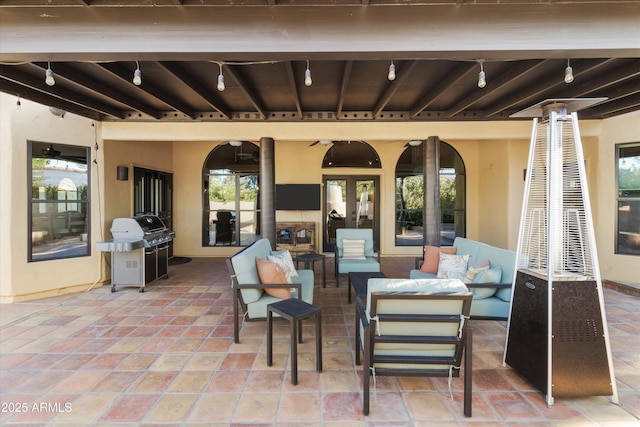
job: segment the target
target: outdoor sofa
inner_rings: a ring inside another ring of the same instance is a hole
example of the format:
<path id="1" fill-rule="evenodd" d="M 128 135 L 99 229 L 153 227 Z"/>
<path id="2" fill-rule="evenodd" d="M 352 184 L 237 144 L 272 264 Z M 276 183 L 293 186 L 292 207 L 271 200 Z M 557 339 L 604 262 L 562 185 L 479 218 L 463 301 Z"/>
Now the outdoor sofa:
<path id="1" fill-rule="evenodd" d="M 508 319 L 512 289 L 512 284 L 515 273 L 516 252 L 495 247 L 484 243 L 460 237 L 456 237 L 451 251 L 455 250 L 455 255 L 468 255 L 467 269 L 484 262 L 489 261 L 490 267 L 477 273 L 473 280 L 464 282 L 473 293 L 473 302 L 471 306 L 471 316 L 475 319 L 483 319 L 504 320 Z M 438 278 L 438 272 L 428 268 L 423 268 L 426 258 L 416 258 L 416 268 L 410 271 L 409 277 L 413 279 Z M 437 248 L 444 251 L 448 247 Z M 425 251 L 426 255 L 429 247 Z"/>

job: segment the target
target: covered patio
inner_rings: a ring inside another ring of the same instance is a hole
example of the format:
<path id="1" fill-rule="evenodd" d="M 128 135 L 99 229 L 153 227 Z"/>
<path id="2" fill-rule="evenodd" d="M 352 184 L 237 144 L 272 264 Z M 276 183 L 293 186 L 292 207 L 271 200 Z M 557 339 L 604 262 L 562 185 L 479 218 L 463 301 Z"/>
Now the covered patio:
<path id="1" fill-rule="evenodd" d="M 151 283 L 144 294 L 131 287 L 111 294 L 107 285 L 84 292 L 3 306 L 0 312 L 0 392 L 3 404 L 0 425 L 119 426 L 214 426 L 243 425 L 274 426 L 355 425 L 416 426 L 506 425 L 637 426 L 640 419 L 640 316 L 637 297 L 606 287 L 604 295 L 616 377 L 621 406 L 613 405 L 607 397 L 559 399 L 548 409 L 542 394 L 501 363 L 506 331 L 506 322 L 474 320 L 474 373 L 473 418 L 464 418 L 462 408 L 462 379 L 453 379 L 453 401 L 449 396 L 447 379 L 379 377 L 368 418 L 361 415 L 361 367 L 354 364 L 354 304 L 347 304 L 346 285 L 336 288 L 331 273 L 324 289 L 317 271 L 314 302 L 322 308 L 323 373 L 315 372 L 314 322 L 304 325 L 304 343 L 299 347 L 298 386 L 291 386 L 289 363 L 289 334 L 287 322 L 275 322 L 274 366 L 266 367 L 266 322 L 247 322 L 241 331 L 241 343 L 233 344 L 232 295 L 224 258 L 197 258 L 188 263 L 169 267 L 169 278 Z M 413 257 L 385 257 L 381 268 L 388 277 L 407 277 Z"/>

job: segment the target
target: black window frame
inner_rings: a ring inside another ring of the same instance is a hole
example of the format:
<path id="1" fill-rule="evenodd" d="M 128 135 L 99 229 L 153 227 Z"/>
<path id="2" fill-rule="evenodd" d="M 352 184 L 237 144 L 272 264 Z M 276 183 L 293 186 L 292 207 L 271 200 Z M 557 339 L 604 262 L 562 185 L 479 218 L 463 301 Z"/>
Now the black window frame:
<path id="1" fill-rule="evenodd" d="M 70 144 L 54 143 L 31 140 L 27 140 L 27 193 L 28 197 L 27 210 L 28 219 L 27 234 L 27 262 L 40 262 L 91 256 L 91 147 L 79 146 Z M 67 200 L 34 198 L 34 175 L 33 160 L 39 158 L 67 161 L 86 165 L 86 190 L 83 198 Z M 76 216 L 72 211 L 54 209 L 49 209 L 45 218 L 50 224 L 45 233 L 38 233 L 34 228 L 34 219 L 35 207 L 41 204 L 48 206 L 76 204 L 80 206 Z M 46 219 L 47 215 L 53 215 L 54 210 L 58 214 L 59 220 L 66 220 L 65 237 L 67 238 L 65 242 L 49 243 L 52 239 L 58 239 L 53 224 L 53 219 Z M 41 247 L 46 244 L 52 250 L 40 255 L 34 252 L 34 247 Z M 82 152 L 84 152 L 84 163 L 72 160 L 79 159 Z M 34 150 L 38 150 L 38 155 L 34 157 Z M 80 239 L 76 242 L 76 235 Z"/>
<path id="2" fill-rule="evenodd" d="M 615 145 L 615 172 L 616 200 L 615 207 L 616 211 L 615 226 L 615 241 L 614 246 L 615 254 L 620 255 L 640 256 L 640 187 L 637 189 L 621 189 L 620 176 L 621 172 L 620 167 L 621 163 L 625 158 L 640 156 L 640 142 L 629 142 Z M 620 154 L 625 150 L 629 150 L 635 155 L 626 157 Z M 637 218 L 634 222 L 634 211 Z M 640 174 L 640 169 L 638 169 L 638 174 Z"/>
<path id="3" fill-rule="evenodd" d="M 202 177 L 203 210 L 202 215 L 202 247 L 220 247 L 224 246 L 239 247 L 247 246 L 260 237 L 260 171 L 259 148 L 256 144 L 250 141 L 237 141 L 237 143 L 223 143 L 213 148 L 208 154 L 203 164 Z M 222 209 L 212 209 L 210 205 L 210 181 L 216 177 L 225 177 L 233 181 L 235 200 L 232 207 L 228 206 Z M 243 183 L 247 180 L 255 179 L 256 197 L 254 209 L 246 209 L 242 207 L 242 193 Z M 254 234 L 250 235 L 241 231 L 246 212 L 251 212 L 256 215 L 254 219 L 255 227 Z M 220 217 L 221 212 L 225 215 Z"/>
<path id="4" fill-rule="evenodd" d="M 449 179 L 461 185 L 462 194 L 456 193 L 456 201 L 460 205 L 453 208 L 440 208 L 440 246 L 452 246 L 455 237 L 466 237 L 467 211 L 466 201 L 467 197 L 466 168 L 464 160 L 458 151 L 450 144 L 444 141 L 439 141 L 440 147 L 439 167 L 437 181 L 437 185 L 442 199 L 441 179 Z M 400 170 L 400 164 L 401 158 L 399 157 L 396 163 L 394 174 L 394 214 L 396 224 L 394 238 L 396 247 L 415 247 L 424 245 L 424 233 L 419 241 L 403 240 L 403 236 L 410 222 L 411 214 L 420 216 L 420 221 L 424 221 L 424 207 L 407 209 L 401 206 L 398 184 L 398 178 L 414 177 L 423 182 L 423 166 L 421 160 L 410 165 L 411 170 Z M 412 149 L 414 158 L 422 159 L 422 151 L 425 143 L 413 146 L 408 144 L 400 156 L 407 155 Z M 444 219 L 453 218 L 454 228 L 448 233 L 454 232 L 452 236 L 447 237 L 443 225 L 451 222 Z M 456 157 L 449 160 L 449 165 L 444 159 L 445 153 Z M 435 180 L 429 179 L 428 184 L 436 186 Z M 455 161 L 461 162 L 456 167 Z"/>

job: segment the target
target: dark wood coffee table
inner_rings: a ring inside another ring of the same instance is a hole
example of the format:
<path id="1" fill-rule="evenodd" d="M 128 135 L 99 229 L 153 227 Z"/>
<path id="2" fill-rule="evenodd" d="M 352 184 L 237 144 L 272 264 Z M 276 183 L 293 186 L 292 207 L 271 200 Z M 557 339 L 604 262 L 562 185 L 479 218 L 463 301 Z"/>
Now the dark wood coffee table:
<path id="1" fill-rule="evenodd" d="M 349 272 L 348 275 L 348 303 L 351 303 L 351 288 L 353 288 L 357 297 L 361 297 L 366 298 L 367 292 L 367 283 L 370 278 L 385 278 L 386 276 L 381 272 Z"/>

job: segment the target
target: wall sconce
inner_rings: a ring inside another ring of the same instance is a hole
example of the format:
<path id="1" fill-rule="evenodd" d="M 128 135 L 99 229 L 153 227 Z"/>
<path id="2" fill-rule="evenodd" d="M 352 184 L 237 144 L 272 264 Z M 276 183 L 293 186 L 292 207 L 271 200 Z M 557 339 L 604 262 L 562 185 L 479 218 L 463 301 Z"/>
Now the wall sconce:
<path id="1" fill-rule="evenodd" d="M 129 169 L 127 166 L 117 166 L 117 180 L 122 181 L 128 181 Z"/>

